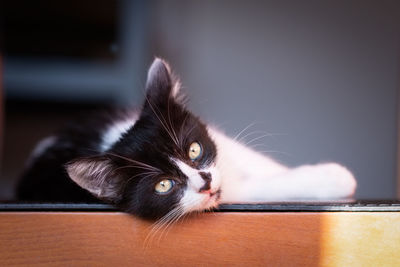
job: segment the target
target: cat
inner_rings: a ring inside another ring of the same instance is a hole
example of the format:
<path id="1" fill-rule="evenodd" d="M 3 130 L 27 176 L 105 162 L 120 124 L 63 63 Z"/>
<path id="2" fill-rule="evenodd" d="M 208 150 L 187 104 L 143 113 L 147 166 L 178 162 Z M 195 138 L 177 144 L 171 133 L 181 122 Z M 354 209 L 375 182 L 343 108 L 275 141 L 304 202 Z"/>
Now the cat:
<path id="1" fill-rule="evenodd" d="M 144 104 L 141 108 L 121 111 L 114 111 L 105 116 L 96 116 L 87 121 L 78 123 L 42 141 L 35 150 L 19 185 L 17 194 L 20 200 L 78 202 L 93 202 L 99 199 L 112 204 L 124 211 L 148 219 L 156 219 L 181 216 L 187 213 L 215 208 L 221 203 L 256 203 L 269 201 L 286 200 L 313 199 L 317 200 L 345 198 L 353 195 L 356 188 L 356 180 L 350 171 L 335 162 L 315 165 L 306 165 L 291 169 L 227 136 L 217 128 L 207 124 L 194 115 L 186 108 L 179 80 L 171 71 L 170 66 L 162 59 L 156 58 L 148 71 Z"/>

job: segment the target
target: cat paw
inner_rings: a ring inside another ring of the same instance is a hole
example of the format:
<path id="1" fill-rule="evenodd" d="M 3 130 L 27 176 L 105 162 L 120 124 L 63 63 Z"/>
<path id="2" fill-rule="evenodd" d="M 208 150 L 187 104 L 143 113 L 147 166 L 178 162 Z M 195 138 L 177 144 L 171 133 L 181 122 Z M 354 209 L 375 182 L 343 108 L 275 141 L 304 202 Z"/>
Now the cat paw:
<path id="1" fill-rule="evenodd" d="M 345 167 L 335 163 L 327 163 L 314 166 L 312 166 L 313 170 L 314 186 L 315 191 L 314 191 L 316 199 L 328 199 L 347 198 L 353 196 L 357 187 L 357 183 L 352 173 Z"/>

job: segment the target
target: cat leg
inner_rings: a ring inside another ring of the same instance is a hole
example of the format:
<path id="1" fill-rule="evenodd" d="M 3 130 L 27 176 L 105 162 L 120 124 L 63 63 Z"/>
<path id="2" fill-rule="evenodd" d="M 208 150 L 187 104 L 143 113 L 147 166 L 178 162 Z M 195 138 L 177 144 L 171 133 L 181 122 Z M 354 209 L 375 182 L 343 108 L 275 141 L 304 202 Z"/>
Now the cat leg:
<path id="1" fill-rule="evenodd" d="M 334 163 L 326 163 L 328 164 L 306 165 L 295 168 L 271 177 L 252 177 L 243 181 L 239 186 L 233 184 L 222 189 L 226 192 L 222 194 L 221 202 L 225 203 L 236 202 L 249 203 L 253 202 L 295 200 L 328 200 L 351 197 L 354 193 L 356 188 L 356 181 L 351 172 L 341 165 Z"/>
<path id="2" fill-rule="evenodd" d="M 291 169 L 283 165 L 269 157 L 257 152 L 230 138 L 214 128 L 209 128 L 209 133 L 214 140 L 217 146 L 217 165 L 222 181 L 222 193 L 221 198 L 222 202 L 252 202 L 315 199 L 314 200 L 347 198 L 354 194 L 356 187 L 356 181 L 353 175 L 344 167 L 335 163 L 331 163 L 312 165 L 306 165 Z"/>

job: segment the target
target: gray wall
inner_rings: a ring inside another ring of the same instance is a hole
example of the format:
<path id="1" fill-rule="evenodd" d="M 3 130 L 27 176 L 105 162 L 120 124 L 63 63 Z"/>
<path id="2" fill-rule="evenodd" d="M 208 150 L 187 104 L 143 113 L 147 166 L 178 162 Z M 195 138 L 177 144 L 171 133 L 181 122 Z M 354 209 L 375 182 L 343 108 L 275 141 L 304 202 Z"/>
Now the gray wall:
<path id="1" fill-rule="evenodd" d="M 399 60 L 400 6 L 398 1 L 272 1 L 158 1 L 153 3 L 153 54 L 164 56 L 181 76 L 186 91 L 192 100 L 190 105 L 195 112 L 207 120 L 219 125 L 233 136 L 252 122 L 257 122 L 246 133 L 253 131 L 265 131 L 273 135 L 251 143 L 266 145 L 255 147 L 263 151 L 275 151 L 268 154 L 291 166 L 324 161 L 337 161 L 349 167 L 355 174 L 359 182 L 358 198 L 386 198 L 395 197 L 396 141 L 396 101 L 399 84 Z M 248 140 L 262 134 L 258 132 L 246 139 Z"/>
<path id="2" fill-rule="evenodd" d="M 62 99 L 106 96 L 117 103 L 140 102 L 145 78 L 144 68 L 154 54 L 167 59 L 182 78 L 185 90 L 191 99 L 190 107 L 203 118 L 218 125 L 231 135 L 235 135 L 251 123 L 256 123 L 244 133 L 254 133 L 246 138 L 248 142 L 268 131 L 270 136 L 256 140 L 250 144 L 291 166 L 324 161 L 337 161 L 349 167 L 355 174 L 359 182 L 358 198 L 391 198 L 395 196 L 396 156 L 396 102 L 399 85 L 400 63 L 400 1 L 175 1 L 136 1 L 122 0 L 120 10 L 119 37 L 122 55 L 116 64 L 104 66 L 76 62 L 59 66 L 55 62 L 39 65 L 41 61 L 21 62 L 6 58 L 4 75 L 6 94 L 10 96 L 32 97 L 45 96 Z"/>

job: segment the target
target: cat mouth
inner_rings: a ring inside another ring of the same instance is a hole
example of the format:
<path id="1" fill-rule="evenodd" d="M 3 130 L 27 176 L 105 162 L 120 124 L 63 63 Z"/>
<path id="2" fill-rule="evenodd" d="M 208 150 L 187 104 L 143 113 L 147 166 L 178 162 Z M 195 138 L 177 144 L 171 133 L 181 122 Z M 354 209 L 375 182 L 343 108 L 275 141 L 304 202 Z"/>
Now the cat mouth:
<path id="1" fill-rule="evenodd" d="M 209 196 L 211 197 L 209 198 L 213 198 L 214 196 L 215 200 L 219 200 L 221 196 L 221 189 L 218 189 L 218 190 L 214 192 L 210 192 Z"/>
<path id="2" fill-rule="evenodd" d="M 205 195 L 204 198 L 202 202 L 202 204 L 200 204 L 200 209 L 198 210 L 210 210 L 218 207 L 220 198 L 221 198 L 221 189 L 218 189 L 218 190 L 211 192 L 208 193 L 206 197 Z"/>
<path id="3" fill-rule="evenodd" d="M 211 192 L 209 193 L 209 197 L 207 201 L 208 206 L 214 207 L 214 208 L 218 206 L 219 203 L 218 203 L 221 197 L 221 189 L 216 190 L 218 191 Z"/>

